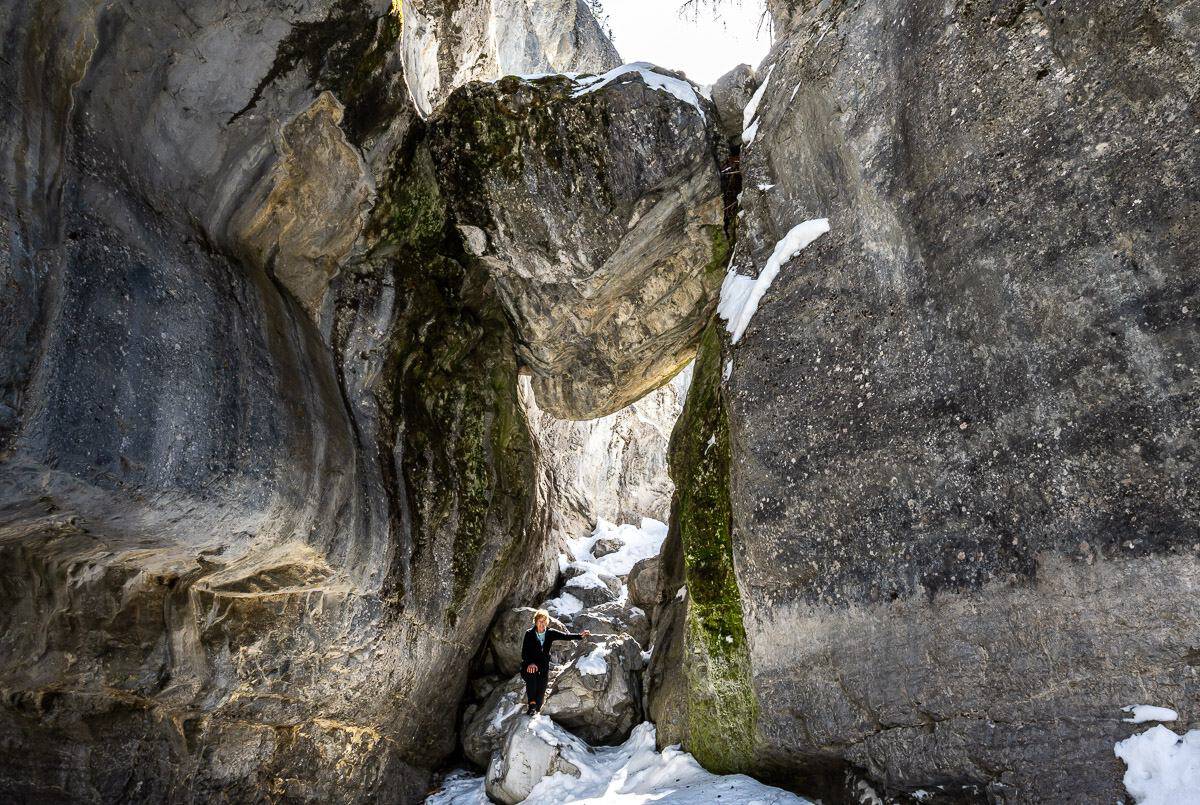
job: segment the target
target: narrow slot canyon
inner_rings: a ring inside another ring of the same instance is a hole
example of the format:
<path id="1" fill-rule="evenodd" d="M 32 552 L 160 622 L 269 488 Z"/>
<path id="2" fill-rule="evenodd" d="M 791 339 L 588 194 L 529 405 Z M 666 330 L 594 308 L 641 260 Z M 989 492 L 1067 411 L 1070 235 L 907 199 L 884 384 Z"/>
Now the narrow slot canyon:
<path id="1" fill-rule="evenodd" d="M 133 0 L 12 0 L 0 9 L 2 292 L 0 296 L 0 801 L 19 803 L 568 803 L 946 805 L 1075 802 L 1200 805 L 1200 282 L 1200 9 L 1191 1 L 766 0 L 762 5 L 575 0 L 198 0 L 161 7 Z M 549 613 L 548 690 L 540 712 L 530 713 L 523 672 L 538 610 Z"/>

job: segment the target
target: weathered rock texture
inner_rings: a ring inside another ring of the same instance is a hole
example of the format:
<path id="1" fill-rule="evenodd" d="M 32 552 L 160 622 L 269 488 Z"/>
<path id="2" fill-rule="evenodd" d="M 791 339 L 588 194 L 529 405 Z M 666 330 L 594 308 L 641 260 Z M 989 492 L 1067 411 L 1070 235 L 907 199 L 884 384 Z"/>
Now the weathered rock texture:
<path id="1" fill-rule="evenodd" d="M 1186 3 L 962 3 L 876 1 L 824 4 L 795 23 L 767 60 L 775 69 L 759 109 L 760 132 L 741 158 L 746 188 L 733 265 L 753 276 L 785 232 L 807 219 L 829 217 L 832 231 L 784 265 L 739 344 L 721 347 L 732 369 L 720 395 L 709 395 L 714 368 L 697 367 L 688 408 L 710 399 L 716 451 L 730 450 L 729 478 L 696 452 L 672 471 L 679 493 L 675 570 L 664 556 L 664 598 L 685 574 L 692 605 L 701 599 L 693 578 L 705 562 L 692 553 L 720 529 L 690 522 L 685 488 L 703 489 L 711 513 L 731 512 L 732 545 L 756 709 L 748 754 L 729 754 L 733 765 L 806 781 L 851 764 L 891 790 L 978 785 L 997 801 L 1114 801 L 1124 797 L 1112 744 L 1129 733 L 1117 708 L 1134 701 L 1170 705 L 1186 724 L 1200 718 L 1195 654 L 1200 634 L 1200 498 L 1196 494 L 1199 261 L 1198 16 Z M 686 688 L 680 694 L 693 723 L 702 694 Z M 691 442 L 686 410 L 675 438 Z M 698 662 L 681 652 L 690 680 Z M 676 640 L 691 639 L 675 617 Z"/>
<path id="2" fill-rule="evenodd" d="M 567 537 L 579 537 L 594 529 L 600 518 L 616 523 L 639 523 L 642 516 L 667 521 L 673 487 L 667 472 L 667 443 L 681 409 L 691 374 L 687 367 L 670 382 L 614 414 L 592 420 L 576 421 L 556 418 L 538 407 L 528 377 L 521 378 L 521 396 L 533 434 L 552 477 L 547 483 L 554 488 L 556 526 Z"/>
<path id="3" fill-rule="evenodd" d="M 400 21 L 389 1 L 233 4 L 208 0 L 146 11 L 135 4 L 16 3 L 1 11 L 6 113 L 0 126 L 2 277 L 0 328 L 0 799 L 18 801 L 417 800 L 428 773 L 455 745 L 446 714 L 457 709 L 469 663 L 501 600 L 539 596 L 555 579 L 535 451 L 517 394 L 517 361 L 510 326 L 482 271 L 462 250 L 399 66 Z"/>
<path id="4" fill-rule="evenodd" d="M 715 114 L 709 102 L 690 103 L 649 85 L 636 68 L 588 89 L 563 76 L 529 81 L 511 77 L 492 84 L 472 83 L 453 93 L 435 120 L 439 168 L 458 191 L 452 205 L 470 247 L 486 265 L 518 331 L 520 357 L 529 368 L 538 405 L 557 418 L 590 419 L 613 413 L 668 381 L 690 360 L 698 333 L 711 310 L 727 253 L 714 140 Z M 676 75 L 658 74 L 680 88 L 690 87 Z"/>
<path id="5" fill-rule="evenodd" d="M 718 112 L 722 131 L 727 138 L 740 141 L 743 130 L 743 117 L 744 111 L 757 86 L 757 81 L 754 71 L 749 65 L 741 64 L 720 77 L 712 86 L 711 95 Z"/>
<path id="6" fill-rule="evenodd" d="M 506 75 L 534 75 L 555 72 L 601 73 L 619 65 L 622 60 L 584 0 L 471 0 L 449 3 L 436 0 L 405 0 L 403 5 L 404 27 L 402 38 L 404 63 L 413 100 L 423 116 L 432 113 L 456 88 L 474 80 L 490 81 Z"/>

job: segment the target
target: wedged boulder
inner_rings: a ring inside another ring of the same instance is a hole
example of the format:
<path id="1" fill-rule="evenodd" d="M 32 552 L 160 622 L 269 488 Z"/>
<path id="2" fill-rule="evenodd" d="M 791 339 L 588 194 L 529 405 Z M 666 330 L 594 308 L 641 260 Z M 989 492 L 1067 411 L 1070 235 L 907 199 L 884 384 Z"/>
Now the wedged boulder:
<path id="1" fill-rule="evenodd" d="M 1195 702 L 1187 668 L 1200 641 L 1200 497 L 1195 493 L 1200 411 L 1196 212 L 1200 158 L 1195 131 L 1195 51 L 1200 19 L 1176 6 L 1121 0 L 1103 3 L 907 4 L 869 0 L 856 4 L 791 4 L 803 18 L 772 50 L 755 139 L 742 150 L 743 208 L 732 266 L 763 295 L 736 345 L 724 330 L 709 361 L 698 358 L 688 406 L 702 402 L 712 419 L 681 418 L 671 456 L 690 594 L 684 634 L 708 653 L 680 652 L 683 670 L 726 683 L 728 710 L 704 711 L 706 690 L 687 692 L 692 750 L 706 766 L 725 759 L 809 780 L 857 766 L 879 791 L 958 783 L 1011 803 L 1127 800 L 1112 745 L 1127 734 L 1114 708 L 1133 702 Z M 824 218 L 830 230 L 797 254 L 785 241 L 794 228 Z M 734 638 L 721 667 L 703 664 L 719 656 L 722 634 Z M 716 566 L 737 584 L 706 587 Z M 1156 31 L 1152 58 L 1144 32 Z"/>
<path id="2" fill-rule="evenodd" d="M 557 728 L 543 716 L 520 715 L 511 720 L 501 746 L 492 756 L 486 772 L 485 787 L 489 798 L 507 805 L 515 805 L 527 798 L 532 790 L 544 777 L 559 773 L 578 777 L 581 769 L 564 756 L 564 749 L 582 753 L 589 750 L 577 738 Z"/>
<path id="3" fill-rule="evenodd" d="M 719 78 L 712 86 L 711 95 L 719 116 L 722 131 L 728 139 L 740 140 L 744 128 L 743 113 L 753 95 L 757 85 L 755 73 L 749 64 L 740 64 Z"/>
<path id="4" fill-rule="evenodd" d="M 533 626 L 533 616 L 537 609 L 530 607 L 517 607 L 503 612 L 498 615 L 488 634 L 488 639 L 499 672 L 506 677 L 519 673 L 521 666 L 521 656 L 523 636 L 526 631 Z M 562 631 L 567 631 L 567 627 L 558 619 L 551 615 L 549 627 Z"/>
<path id="5" fill-rule="evenodd" d="M 596 635 L 613 635 L 628 634 L 643 648 L 649 645 L 650 631 L 649 619 L 641 608 L 630 605 L 623 605 L 617 602 L 611 602 L 587 608 L 571 617 L 572 628 L 577 631 L 587 630 Z"/>
<path id="6" fill-rule="evenodd" d="M 660 570 L 661 560 L 659 555 L 638 561 L 630 571 L 627 580 L 630 602 L 652 617 L 660 595 Z"/>
<path id="7" fill-rule="evenodd" d="M 644 667 L 640 645 L 629 636 L 595 636 L 580 644 L 572 659 L 557 676 L 542 712 L 591 744 L 615 744 L 627 738 L 633 726 L 642 720 L 640 672 Z"/>
<path id="8" fill-rule="evenodd" d="M 524 681 L 519 675 L 512 678 L 495 687 L 484 701 L 464 716 L 460 737 L 464 755 L 474 763 L 486 768 L 494 751 L 501 747 L 511 721 L 526 710 Z"/>
<path id="9" fill-rule="evenodd" d="M 715 110 L 683 77 L 644 63 L 577 80 L 562 76 L 470 84 L 455 91 L 433 121 L 439 171 L 459 191 L 451 201 L 458 225 L 473 234 L 466 240 L 488 270 L 520 334 L 520 356 L 529 369 L 538 406 L 556 417 L 587 420 L 617 411 L 669 380 L 691 358 L 696 337 L 711 311 L 727 254 L 721 190 L 716 159 Z"/>

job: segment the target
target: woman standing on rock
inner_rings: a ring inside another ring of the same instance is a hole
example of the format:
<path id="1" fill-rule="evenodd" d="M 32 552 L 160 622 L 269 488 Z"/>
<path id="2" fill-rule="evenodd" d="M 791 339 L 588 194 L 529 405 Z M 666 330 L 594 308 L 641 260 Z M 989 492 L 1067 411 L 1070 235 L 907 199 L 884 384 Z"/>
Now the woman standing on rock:
<path id="1" fill-rule="evenodd" d="M 586 629 L 577 635 L 548 629 L 549 613 L 544 609 L 538 609 L 534 615 L 534 626 L 526 631 L 523 638 L 522 655 L 523 668 L 521 674 L 526 684 L 528 704 L 527 714 L 532 715 L 540 711 L 542 706 L 548 681 L 551 645 L 556 640 L 578 640 L 589 636 L 590 632 Z"/>

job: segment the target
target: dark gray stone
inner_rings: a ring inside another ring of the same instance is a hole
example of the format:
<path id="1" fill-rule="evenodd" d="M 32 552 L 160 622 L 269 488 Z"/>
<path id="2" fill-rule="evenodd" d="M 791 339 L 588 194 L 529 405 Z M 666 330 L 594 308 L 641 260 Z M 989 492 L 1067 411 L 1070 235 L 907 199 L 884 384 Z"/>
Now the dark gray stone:
<path id="1" fill-rule="evenodd" d="M 712 86 L 711 95 L 718 112 L 722 131 L 730 140 L 740 140 L 743 130 L 743 113 L 757 86 L 757 80 L 753 69 L 750 65 L 740 64 L 719 78 Z"/>
<path id="2" fill-rule="evenodd" d="M 799 781 L 850 763 L 883 788 L 906 791 L 935 784 L 978 786 L 1000 801 L 1114 801 L 1125 797 L 1112 743 L 1131 733 L 1118 708 L 1137 700 L 1175 707 L 1186 725 L 1199 717 L 1193 648 L 1200 642 L 1200 498 L 1197 494 L 1200 239 L 1195 236 L 1200 199 L 1196 45 L 1200 21 L 1185 5 L 1131 2 L 955 4 L 875 0 L 851 6 L 824 3 L 775 46 L 756 139 L 741 155 L 745 186 L 734 267 L 754 276 L 788 229 L 808 219 L 829 218 L 831 231 L 782 267 L 740 343 L 726 350 L 734 554 L 759 708 L 758 768 Z"/>

